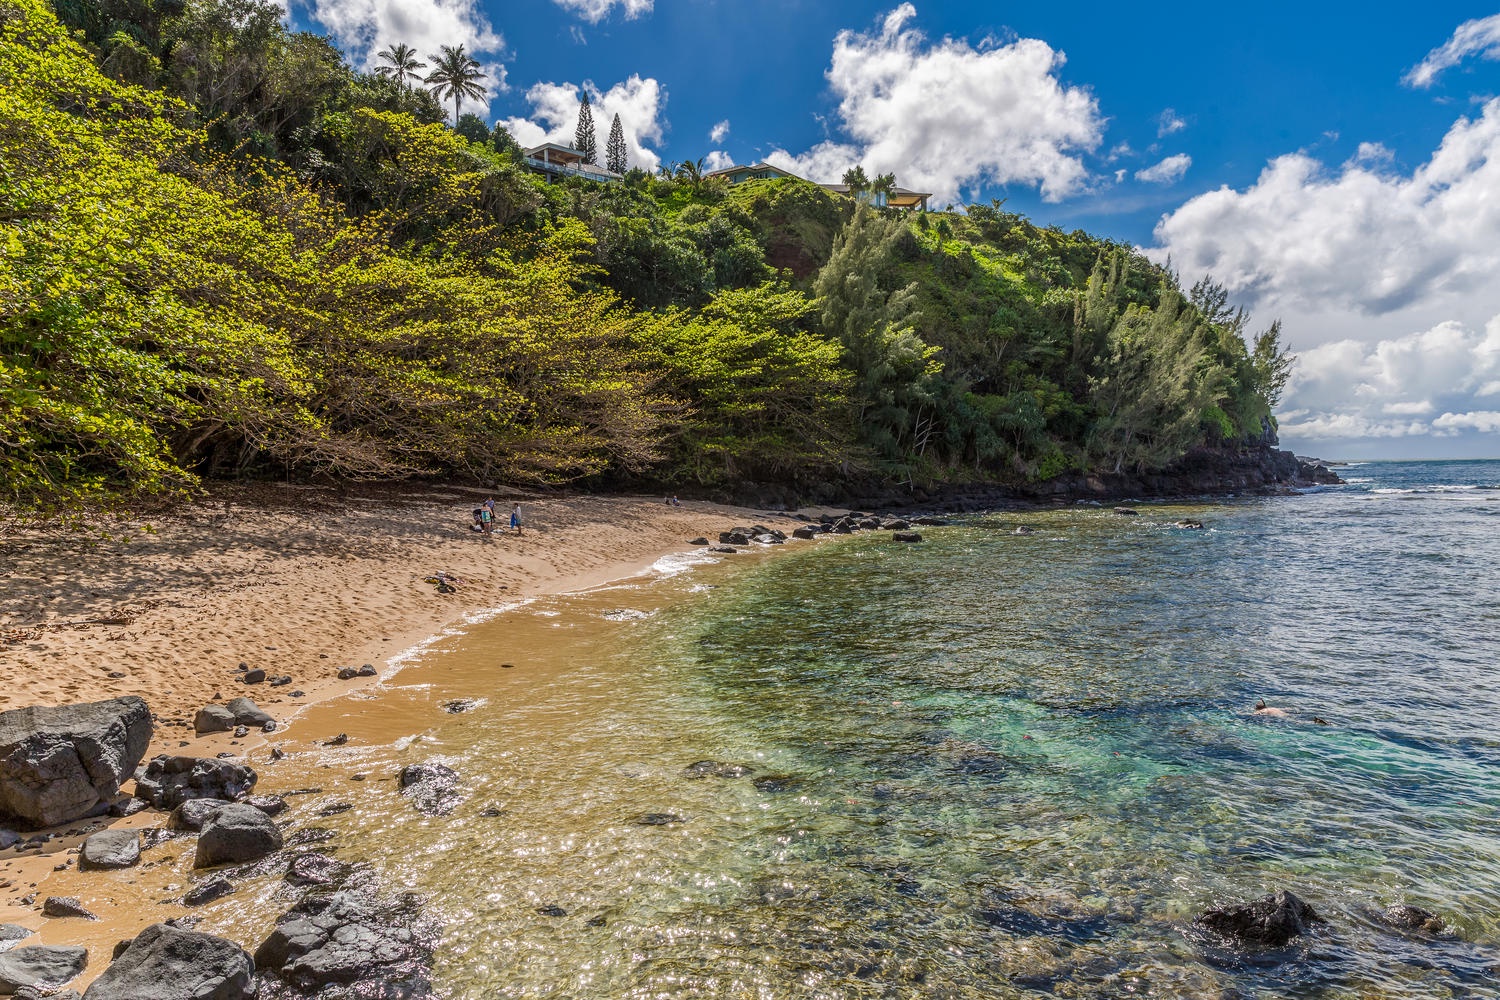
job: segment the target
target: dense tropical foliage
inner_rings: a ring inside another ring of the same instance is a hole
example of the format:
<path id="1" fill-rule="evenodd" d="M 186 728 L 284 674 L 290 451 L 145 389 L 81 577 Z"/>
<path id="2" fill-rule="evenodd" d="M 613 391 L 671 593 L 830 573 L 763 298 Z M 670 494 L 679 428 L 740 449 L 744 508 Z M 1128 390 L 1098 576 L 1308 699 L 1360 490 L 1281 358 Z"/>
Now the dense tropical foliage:
<path id="1" fill-rule="evenodd" d="M 892 215 L 795 179 L 730 185 L 690 163 L 656 174 L 631 169 L 619 185 L 576 180 L 550 185 L 522 168 L 511 136 L 460 109 L 478 90 L 479 69 L 460 48 L 429 56 L 432 81 L 459 119 L 450 129 L 413 49 L 390 47 L 373 74 L 353 70 L 323 38 L 286 29 L 275 5 L 245 0 L 0 0 L 0 458 L 7 502 L 41 506 L 190 488 L 204 477 L 461 475 L 515 481 L 649 481 L 689 487 L 775 481 L 803 488 L 852 476 L 893 480 L 1040 479 L 1068 471 L 1160 468 L 1194 448 L 1262 439 L 1288 368 L 1274 327 L 1247 344 L 1247 319 L 1211 281 L 1182 291 L 1174 276 L 1127 247 L 1036 225 L 993 204 L 944 214 Z M 625 156 L 613 123 L 607 157 Z"/>

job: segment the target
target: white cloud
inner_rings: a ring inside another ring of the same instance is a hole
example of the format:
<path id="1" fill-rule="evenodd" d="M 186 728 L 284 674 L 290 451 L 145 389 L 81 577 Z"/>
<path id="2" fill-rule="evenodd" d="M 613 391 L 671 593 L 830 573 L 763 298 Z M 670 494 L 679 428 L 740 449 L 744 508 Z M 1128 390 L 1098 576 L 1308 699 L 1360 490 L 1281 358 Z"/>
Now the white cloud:
<path id="1" fill-rule="evenodd" d="M 1423 88 L 1431 87 L 1440 73 L 1459 64 L 1466 58 L 1476 55 L 1489 60 L 1500 59 L 1500 13 L 1486 17 L 1470 20 L 1460 25 L 1445 44 L 1433 50 L 1403 78 L 1403 82 L 1412 87 Z"/>
<path id="2" fill-rule="evenodd" d="M 723 150 L 713 150 L 708 153 L 704 160 L 704 172 L 711 172 L 728 168 L 735 165 L 733 157 Z"/>
<path id="3" fill-rule="evenodd" d="M 1135 172 L 1136 179 L 1146 182 L 1167 185 L 1174 184 L 1183 177 L 1192 164 L 1192 158 L 1186 154 L 1178 154 L 1168 157 L 1153 166 Z"/>
<path id="4" fill-rule="evenodd" d="M 1163 110 L 1157 117 L 1158 131 L 1158 138 L 1162 138 L 1188 128 L 1186 120 L 1179 116 L 1175 110 L 1169 107 Z"/>
<path id="5" fill-rule="evenodd" d="M 464 45 L 469 54 L 480 60 L 489 78 L 480 81 L 492 95 L 506 89 L 506 69 L 495 57 L 487 61 L 484 56 L 498 57 L 506 49 L 503 39 L 493 28 L 479 0 L 293 0 L 327 31 L 328 35 L 357 62 L 370 69 L 378 64 L 376 53 L 394 43 L 410 44 L 430 65 L 429 55 L 438 52 L 441 45 Z"/>
<path id="6" fill-rule="evenodd" d="M 1303 314 L 1344 312 L 1375 316 L 1403 311 L 1427 324 L 1465 314 L 1469 322 L 1482 322 L 1500 306 L 1500 197 L 1500 100 L 1492 100 L 1478 119 L 1459 118 L 1430 159 L 1407 176 L 1376 168 L 1358 157 L 1334 173 L 1304 153 L 1289 154 L 1270 162 L 1253 186 L 1241 192 L 1226 187 L 1194 198 L 1161 220 L 1155 231 L 1158 257 L 1168 256 L 1187 279 L 1209 272 L 1250 304 Z M 1463 299 L 1464 312 L 1440 314 L 1439 303 Z"/>
<path id="7" fill-rule="evenodd" d="M 837 35 L 827 79 L 839 99 L 838 114 L 848 141 L 826 141 L 798 155 L 777 149 L 765 159 L 816 181 L 836 181 L 848 167 L 860 163 L 870 175 L 892 171 L 902 186 L 932 192 L 937 202 L 957 199 L 960 189 L 985 184 L 1039 184 L 1044 199 L 1055 202 L 1084 188 L 1091 178 L 1079 155 L 1098 148 L 1104 127 L 1095 98 L 1085 87 L 1063 87 L 1057 76 L 1065 57 L 1040 40 L 1023 38 L 1007 44 L 975 47 L 965 40 L 947 38 L 935 43 L 907 24 L 917 13 L 912 3 L 903 3 L 886 16 L 878 32 L 842 31 Z"/>
<path id="8" fill-rule="evenodd" d="M 719 122 L 712 127 L 709 134 L 711 142 L 720 144 L 730 131 L 730 123 L 727 119 Z"/>
<path id="9" fill-rule="evenodd" d="M 581 17 L 591 23 L 597 23 L 607 17 L 615 7 L 619 7 L 625 19 L 633 19 L 652 11 L 654 0 L 553 0 L 557 5 Z"/>
<path id="10" fill-rule="evenodd" d="M 1302 351 L 1285 394 L 1280 423 L 1281 435 L 1322 441 L 1373 438 L 1450 437 L 1464 431 L 1492 432 L 1500 428 L 1496 414 L 1480 402 L 1500 379 L 1500 316 L 1496 316 L 1481 331 L 1447 321 L 1424 331 L 1372 343 L 1344 339 Z"/>
<path id="11" fill-rule="evenodd" d="M 600 155 L 614 114 L 619 114 L 625 135 L 629 165 L 652 171 L 660 164 L 660 155 L 646 144 L 660 144 L 665 125 L 661 117 L 667 94 L 656 79 L 634 75 L 602 92 L 590 82 L 583 85 L 588 88 Z M 530 117 L 511 117 L 503 124 L 523 147 L 531 147 L 548 141 L 571 146 L 577 125 L 581 88 L 570 83 L 538 83 L 527 91 L 526 98 L 533 108 Z"/>

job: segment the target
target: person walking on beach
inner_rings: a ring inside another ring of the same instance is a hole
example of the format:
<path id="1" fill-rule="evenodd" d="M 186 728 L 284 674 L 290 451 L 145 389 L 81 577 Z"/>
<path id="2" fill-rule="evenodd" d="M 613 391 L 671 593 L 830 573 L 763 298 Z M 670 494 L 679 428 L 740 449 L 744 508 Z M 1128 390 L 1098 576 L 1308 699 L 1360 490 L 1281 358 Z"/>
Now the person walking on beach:
<path id="1" fill-rule="evenodd" d="M 492 498 L 487 500 L 481 505 L 479 515 L 482 532 L 486 535 L 490 535 L 493 531 L 494 511 L 495 503 Z"/>
<path id="2" fill-rule="evenodd" d="M 515 503 L 510 514 L 510 526 L 518 536 L 522 534 L 521 525 L 521 512 L 519 503 Z"/>

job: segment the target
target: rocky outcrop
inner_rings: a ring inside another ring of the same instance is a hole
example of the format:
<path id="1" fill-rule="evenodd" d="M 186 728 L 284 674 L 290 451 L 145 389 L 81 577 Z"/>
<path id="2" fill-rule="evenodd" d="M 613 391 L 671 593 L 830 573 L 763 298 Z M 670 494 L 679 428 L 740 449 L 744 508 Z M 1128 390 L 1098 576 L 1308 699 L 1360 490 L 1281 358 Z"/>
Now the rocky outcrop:
<path id="1" fill-rule="evenodd" d="M 161 809 L 172 809 L 191 799 L 215 798 L 233 801 L 248 793 L 257 781 L 256 772 L 248 766 L 227 760 L 181 756 L 157 755 L 136 776 L 136 796 Z"/>
<path id="2" fill-rule="evenodd" d="M 386 901 L 363 891 L 314 891 L 277 920 L 277 926 L 255 952 L 254 961 L 262 973 L 261 1000 L 291 1000 L 295 998 L 382 998 L 414 1000 L 431 996 L 430 973 L 432 954 L 439 929 L 422 916 L 419 899 L 409 895 Z"/>
<path id="3" fill-rule="evenodd" d="M 140 862 L 141 854 L 139 834 L 134 830 L 105 830 L 90 836 L 83 842 L 78 865 L 80 871 L 103 870 L 115 870 L 133 867 Z"/>
<path id="4" fill-rule="evenodd" d="M 1324 922 L 1312 907 L 1294 894 L 1282 889 L 1249 903 L 1212 907 L 1195 919 L 1195 924 L 1238 946 L 1250 948 L 1279 948 L 1309 931 L 1312 925 Z"/>
<path id="5" fill-rule="evenodd" d="M 134 772 L 148 746 L 154 730 L 148 706 L 141 698 L 129 696 L 100 702 L 54 707 L 29 707 L 0 713 L 0 818 L 14 819 L 21 826 L 46 827 L 105 812 L 123 781 Z"/>
<path id="6" fill-rule="evenodd" d="M 10 995 L 22 987 L 60 987 L 80 975 L 87 966 L 87 949 L 79 946 L 52 946 L 34 945 L 16 948 L 0 954 L 0 994 Z"/>
<path id="7" fill-rule="evenodd" d="M 255 995 L 253 981 L 255 966 L 248 954 L 232 942 L 207 934 L 184 930 L 164 924 L 155 924 L 142 931 L 86 991 L 85 1000 L 235 1000 L 251 1000 Z"/>
<path id="8" fill-rule="evenodd" d="M 1163 470 L 1151 472 L 1072 474 L 1021 488 L 1020 495 L 1033 499 L 1075 499 L 1088 498 L 1201 496 L 1232 494 L 1273 494 L 1320 485 L 1331 485 L 1343 482 L 1324 465 L 1304 462 L 1290 452 L 1263 445 L 1240 448 L 1196 449 Z"/>
<path id="9" fill-rule="evenodd" d="M 220 864 L 253 861 L 279 850 L 284 846 L 282 834 L 270 817 L 255 807 L 246 804 L 230 803 L 211 812 L 203 822 L 197 845 L 194 867 L 203 868 Z"/>

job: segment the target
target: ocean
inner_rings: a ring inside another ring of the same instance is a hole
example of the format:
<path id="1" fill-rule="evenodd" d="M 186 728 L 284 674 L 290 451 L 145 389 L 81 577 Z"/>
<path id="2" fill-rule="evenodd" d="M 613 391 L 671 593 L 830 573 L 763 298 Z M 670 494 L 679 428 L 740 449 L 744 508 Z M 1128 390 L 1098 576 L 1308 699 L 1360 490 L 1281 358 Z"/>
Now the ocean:
<path id="1" fill-rule="evenodd" d="M 440 759 L 463 774 L 466 801 L 449 817 L 421 817 L 390 788 L 319 824 L 339 830 L 344 858 L 370 860 L 390 885 L 420 891 L 446 926 L 436 977 L 446 998 L 1155 997 L 1422 998 L 1500 995 L 1500 462 L 1363 463 L 1337 469 L 1348 483 L 1289 497 L 1137 505 L 1135 517 L 1094 505 L 965 516 L 909 545 L 878 533 L 792 543 L 769 554 L 665 560 L 652 575 L 590 593 L 527 603 L 438 640 L 413 656 L 380 699 L 315 707 L 309 726 L 363 728 L 371 743 L 320 752 L 307 771 L 391 775 L 405 762 Z M 1198 933 L 1192 919 L 1212 904 L 1250 900 L 1283 887 L 1307 900 L 1327 922 L 1281 951 L 1244 954 Z M 1432 909 L 1450 928 L 1442 935 L 1399 932 L 1380 918 L 1398 902 Z M 1255 716 L 1259 698 L 1287 715 Z M 444 710 L 454 698 L 474 699 L 467 712 Z"/>

